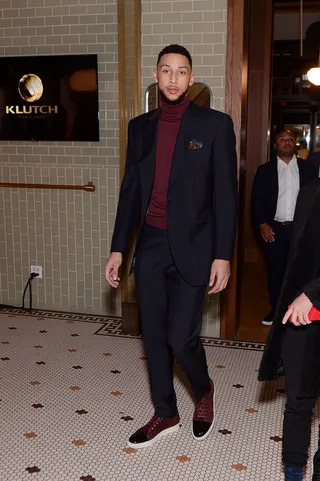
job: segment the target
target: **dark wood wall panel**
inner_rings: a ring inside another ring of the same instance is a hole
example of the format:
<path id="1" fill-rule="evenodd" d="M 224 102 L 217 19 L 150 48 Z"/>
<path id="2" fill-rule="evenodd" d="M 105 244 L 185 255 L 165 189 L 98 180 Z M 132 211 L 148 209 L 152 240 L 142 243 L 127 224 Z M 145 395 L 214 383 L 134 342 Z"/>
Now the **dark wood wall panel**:
<path id="1" fill-rule="evenodd" d="M 246 25 L 246 0 L 228 0 L 227 23 L 227 46 L 226 69 L 226 90 L 225 111 L 232 117 L 236 136 L 236 146 L 238 162 L 238 179 L 244 155 L 244 131 L 245 127 L 247 78 L 247 61 L 246 52 L 247 48 Z M 239 231 L 238 230 L 231 270 L 231 276 L 227 290 L 221 296 L 221 309 L 220 338 L 234 339 L 237 323 L 237 305 L 238 295 L 237 291 L 238 279 L 239 250 L 238 247 Z"/>
<path id="2" fill-rule="evenodd" d="M 268 297 L 266 281 L 266 271 L 259 238 L 252 225 L 251 212 L 251 195 L 253 180 L 258 166 L 268 160 L 269 148 L 270 100 L 271 96 L 270 87 L 270 81 L 272 70 L 272 62 L 273 1 L 268 0 L 248 0 L 249 13 L 248 81 L 247 96 L 247 117 L 245 139 L 245 160 L 241 166 L 240 182 L 241 196 L 241 211 L 240 224 L 241 236 L 239 240 L 240 258 L 238 281 L 240 287 L 239 292 L 239 324 L 237 337 L 247 338 L 250 334 L 253 340 L 257 336 L 262 336 L 261 341 L 266 336 L 261 325 L 262 317 L 268 313 Z"/>

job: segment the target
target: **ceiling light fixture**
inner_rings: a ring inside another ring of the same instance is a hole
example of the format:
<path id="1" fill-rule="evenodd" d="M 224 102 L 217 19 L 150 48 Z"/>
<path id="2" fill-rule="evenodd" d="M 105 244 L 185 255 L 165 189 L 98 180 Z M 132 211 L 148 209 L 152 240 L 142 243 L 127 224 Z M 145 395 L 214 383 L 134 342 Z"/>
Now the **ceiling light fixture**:
<path id="1" fill-rule="evenodd" d="M 316 86 L 320 86 L 320 45 L 319 47 L 319 53 L 318 66 L 310 69 L 307 73 L 308 80 L 313 84 Z"/>

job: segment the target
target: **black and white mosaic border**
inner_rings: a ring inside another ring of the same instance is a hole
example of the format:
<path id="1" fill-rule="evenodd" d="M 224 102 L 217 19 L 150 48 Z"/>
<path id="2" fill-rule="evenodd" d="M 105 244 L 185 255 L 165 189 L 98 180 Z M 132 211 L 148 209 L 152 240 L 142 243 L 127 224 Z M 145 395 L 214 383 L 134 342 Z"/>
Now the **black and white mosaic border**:
<path id="1" fill-rule="evenodd" d="M 99 324 L 103 325 L 94 333 L 97 335 L 107 336 L 136 339 L 141 339 L 141 336 L 135 336 L 123 333 L 121 326 L 121 318 L 118 317 L 102 316 L 90 314 L 83 314 L 60 312 L 41 310 L 26 310 L 15 308 L 0 307 L 0 313 L 17 316 L 23 316 L 48 319 L 55 319 L 64 320 L 70 322 L 86 322 Z M 202 337 L 202 343 L 206 346 L 256 351 L 263 351 L 265 345 L 262 343 L 246 341 L 239 341 L 225 340 L 207 337 Z"/>

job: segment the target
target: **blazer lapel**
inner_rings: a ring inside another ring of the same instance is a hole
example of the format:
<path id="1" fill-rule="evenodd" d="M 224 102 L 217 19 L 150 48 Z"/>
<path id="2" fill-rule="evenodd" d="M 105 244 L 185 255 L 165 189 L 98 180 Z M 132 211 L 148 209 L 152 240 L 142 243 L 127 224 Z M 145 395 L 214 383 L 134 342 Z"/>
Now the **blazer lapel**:
<path id="1" fill-rule="evenodd" d="M 297 159 L 298 167 L 299 171 L 300 183 L 300 187 L 309 182 L 311 179 L 310 173 L 308 168 L 306 168 L 307 165 L 305 160 Z"/>
<path id="2" fill-rule="evenodd" d="M 174 150 L 173 155 L 171 168 L 169 180 L 169 189 L 171 188 L 177 179 L 184 163 L 187 147 L 188 149 L 188 132 L 190 124 L 191 119 L 194 114 L 193 105 L 191 101 L 183 115 Z"/>
<path id="3" fill-rule="evenodd" d="M 269 187 L 270 191 L 270 199 L 272 199 L 274 203 L 274 216 L 276 212 L 279 190 L 278 169 L 278 165 L 277 158 L 270 161 L 270 183 Z"/>
<path id="4" fill-rule="evenodd" d="M 155 175 L 156 151 L 157 144 L 158 122 L 160 114 L 160 110 L 156 110 L 149 118 L 143 127 L 142 136 L 142 154 L 138 164 L 141 180 L 142 211 L 146 211 L 150 197 Z"/>

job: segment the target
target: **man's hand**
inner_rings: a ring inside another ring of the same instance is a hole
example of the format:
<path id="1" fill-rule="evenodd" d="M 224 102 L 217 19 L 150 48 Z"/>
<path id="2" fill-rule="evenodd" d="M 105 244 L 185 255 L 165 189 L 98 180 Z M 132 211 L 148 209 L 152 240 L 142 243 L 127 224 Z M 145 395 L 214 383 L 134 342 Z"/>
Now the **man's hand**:
<path id="1" fill-rule="evenodd" d="M 220 292 L 226 288 L 230 275 L 230 261 L 217 259 L 213 261 L 211 269 L 209 285 L 210 289 L 208 294 L 216 293 Z"/>
<path id="2" fill-rule="evenodd" d="M 286 324 L 289 319 L 291 323 L 297 326 L 310 324 L 311 322 L 309 319 L 308 315 L 313 305 L 307 296 L 303 293 L 294 300 L 290 307 L 287 311 L 284 317 L 283 316 L 282 324 Z"/>
<path id="3" fill-rule="evenodd" d="M 106 280 L 112 287 L 117 288 L 119 285 L 120 280 L 118 272 L 120 267 L 122 263 L 122 253 L 117 252 L 113 252 L 110 256 L 106 263 L 105 268 L 105 278 Z"/>
<path id="4" fill-rule="evenodd" d="M 265 223 L 260 225 L 260 233 L 265 242 L 274 242 L 275 238 L 275 233 L 274 233 L 272 228 L 269 224 Z"/>

